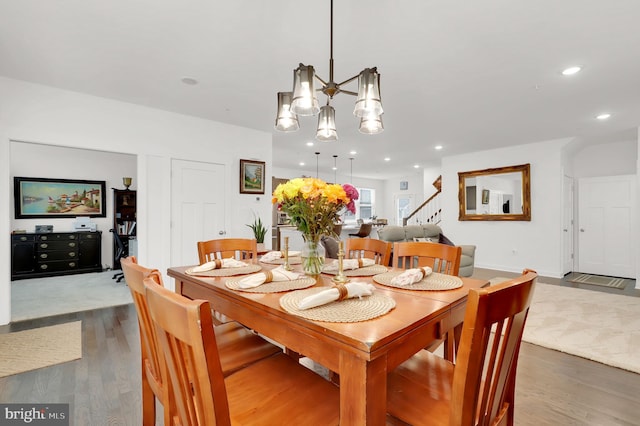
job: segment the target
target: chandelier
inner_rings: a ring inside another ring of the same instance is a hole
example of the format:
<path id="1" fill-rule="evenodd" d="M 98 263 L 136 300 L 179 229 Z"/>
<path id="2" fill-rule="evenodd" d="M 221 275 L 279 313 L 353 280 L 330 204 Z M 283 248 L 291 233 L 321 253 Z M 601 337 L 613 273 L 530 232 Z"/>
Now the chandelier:
<path id="1" fill-rule="evenodd" d="M 378 134 L 384 130 L 381 117 L 383 113 L 379 87 L 380 77 L 376 67 L 363 69 L 359 74 L 339 83 L 334 83 L 333 36 L 333 0 L 331 0 L 329 82 L 325 81 L 316 74 L 313 66 L 300 63 L 294 71 L 293 92 L 278 92 L 278 108 L 275 127 L 278 131 L 289 132 L 299 130 L 298 116 L 309 116 L 318 114 L 318 122 L 316 138 L 321 141 L 332 141 L 338 139 L 335 121 L 335 109 L 329 104 L 334 96 L 340 93 L 356 96 L 355 106 L 353 114 L 360 119 L 359 132 L 366 134 Z M 358 92 L 344 90 L 342 86 L 358 79 Z M 326 105 L 319 107 L 317 92 L 323 92 L 327 97 Z M 322 84 L 316 89 L 316 80 Z"/>

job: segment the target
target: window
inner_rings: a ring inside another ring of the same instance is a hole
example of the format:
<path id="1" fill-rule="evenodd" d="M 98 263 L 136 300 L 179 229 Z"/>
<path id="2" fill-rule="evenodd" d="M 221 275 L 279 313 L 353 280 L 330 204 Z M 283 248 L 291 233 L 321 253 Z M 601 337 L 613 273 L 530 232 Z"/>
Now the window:
<path id="1" fill-rule="evenodd" d="M 360 219 L 366 221 L 371 220 L 374 215 L 375 217 L 375 190 L 367 188 L 356 188 L 359 193 L 359 199 L 355 201 L 356 209 L 356 213 L 355 215 L 348 211 L 344 214 L 343 219 L 344 222 L 355 222 Z"/>

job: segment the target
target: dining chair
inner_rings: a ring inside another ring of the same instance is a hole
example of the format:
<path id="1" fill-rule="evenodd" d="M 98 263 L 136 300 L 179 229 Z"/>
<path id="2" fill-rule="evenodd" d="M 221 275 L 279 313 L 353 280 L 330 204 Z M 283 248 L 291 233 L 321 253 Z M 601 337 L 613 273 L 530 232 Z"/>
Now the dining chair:
<path id="1" fill-rule="evenodd" d="M 399 242 L 393 244 L 393 266 L 397 268 L 402 268 L 406 269 L 425 266 L 431 267 L 434 272 L 457 276 L 459 273 L 461 253 L 461 247 L 429 242 Z"/>
<path id="2" fill-rule="evenodd" d="M 372 223 L 362 223 L 357 233 L 350 233 L 349 236 L 363 238 L 365 238 L 369 236 L 371 232 L 373 225 Z"/>
<path id="3" fill-rule="evenodd" d="M 346 240 L 345 251 L 345 258 L 359 258 L 366 257 L 374 260 L 376 264 L 388 266 L 391 255 L 392 243 L 377 239 L 363 238 L 350 238 Z"/>
<path id="4" fill-rule="evenodd" d="M 219 239 L 197 242 L 198 255 L 200 264 L 217 259 L 229 258 L 231 257 L 238 260 L 257 260 L 257 241 L 254 239 L 229 238 L 231 239 Z"/>
<path id="5" fill-rule="evenodd" d="M 197 242 L 197 247 L 199 259 L 199 263 L 202 264 L 217 259 L 232 258 L 245 261 L 257 261 L 257 240 L 251 239 L 229 238 L 231 239 L 219 239 Z M 214 323 L 217 325 L 223 324 L 229 321 L 227 317 L 215 311 L 214 312 Z"/>
<path id="6" fill-rule="evenodd" d="M 472 289 L 469 293 L 456 365 L 429 352 L 422 351 L 399 366 L 388 375 L 387 390 L 387 408 L 389 415 L 388 424 L 398 424 L 396 420 L 416 426 L 423 425 L 514 425 L 514 400 L 517 363 L 524 328 L 534 289 L 537 272 L 525 269 L 521 276 L 501 284 L 481 289 Z"/>
<path id="7" fill-rule="evenodd" d="M 150 269 L 138 264 L 135 256 L 130 256 L 121 260 L 122 267 L 126 282 L 131 292 L 138 319 L 141 349 L 143 425 L 155 425 L 155 403 L 156 397 L 164 407 L 164 425 L 169 425 L 170 413 L 175 411 L 169 399 L 167 387 L 164 385 L 157 341 L 146 301 L 143 280 L 147 278 L 157 286 L 162 287 L 162 275 L 155 269 Z M 281 352 L 280 348 L 268 342 L 236 322 L 229 322 L 215 327 L 215 333 L 221 360 L 223 375 L 229 375 L 249 364 Z"/>
<path id="8" fill-rule="evenodd" d="M 339 388 L 285 354 L 279 354 L 253 364 L 225 378 L 221 366 L 221 359 L 216 336 L 213 332 L 211 310 L 208 300 L 191 300 L 157 285 L 150 279 L 145 279 L 146 297 L 159 344 L 161 358 L 165 363 L 171 385 L 170 391 L 176 404 L 179 423 L 184 426 L 199 425 L 225 425 L 238 424 L 267 425 L 284 424 L 335 425 L 339 424 Z"/>
<path id="9" fill-rule="evenodd" d="M 429 242 L 399 242 L 393 244 L 393 267 L 407 269 L 426 266 L 431 267 L 434 272 L 450 275 L 458 275 L 459 271 L 461 255 L 461 247 Z M 442 339 L 435 341 L 425 349 L 431 352 L 435 352 L 444 342 L 444 355 L 446 360 L 454 361 L 456 354 L 456 337 L 454 329 L 443 333 Z"/>

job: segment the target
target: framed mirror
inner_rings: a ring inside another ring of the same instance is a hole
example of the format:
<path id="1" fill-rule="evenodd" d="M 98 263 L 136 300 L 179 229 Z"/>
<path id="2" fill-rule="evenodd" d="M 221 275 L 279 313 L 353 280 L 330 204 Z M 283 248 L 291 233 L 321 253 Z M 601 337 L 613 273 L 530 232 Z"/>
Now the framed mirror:
<path id="1" fill-rule="evenodd" d="M 459 172 L 459 221 L 475 220 L 486 221 L 498 221 L 502 220 L 519 221 L 531 221 L 530 176 L 530 164 L 521 165 L 495 168 L 465 172 Z"/>

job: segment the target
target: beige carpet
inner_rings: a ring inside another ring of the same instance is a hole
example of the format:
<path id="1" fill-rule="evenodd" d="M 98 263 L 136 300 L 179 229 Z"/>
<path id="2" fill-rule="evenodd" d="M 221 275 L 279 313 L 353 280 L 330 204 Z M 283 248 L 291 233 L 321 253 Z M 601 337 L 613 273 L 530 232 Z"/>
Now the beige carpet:
<path id="1" fill-rule="evenodd" d="M 62 314 L 96 309 L 132 303 L 132 298 L 128 287 L 124 281 L 118 283 L 111 278 L 116 271 L 103 272 L 19 280 L 11 281 L 11 321 L 13 322 Z"/>
<path id="2" fill-rule="evenodd" d="M 640 373 L 640 298 L 567 287 L 545 284 L 537 282 L 523 337 L 524 341 L 634 372 Z M 508 279 L 498 277 L 491 280 L 492 285 Z"/>
<path id="3" fill-rule="evenodd" d="M 0 334 L 0 377 L 12 375 L 82 358 L 81 327 L 81 320 L 68 323 L 15 332 Z"/>

